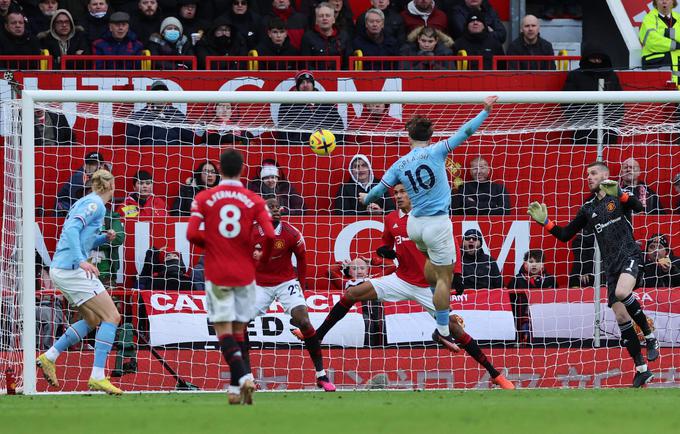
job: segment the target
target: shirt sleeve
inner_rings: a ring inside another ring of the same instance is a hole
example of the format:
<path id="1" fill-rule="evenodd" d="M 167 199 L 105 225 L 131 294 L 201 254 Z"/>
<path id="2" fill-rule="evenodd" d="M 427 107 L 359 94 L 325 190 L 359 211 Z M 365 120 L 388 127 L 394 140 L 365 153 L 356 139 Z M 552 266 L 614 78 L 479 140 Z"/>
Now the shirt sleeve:
<path id="1" fill-rule="evenodd" d="M 194 199 L 191 206 L 191 212 L 189 221 L 187 229 L 187 239 L 192 243 L 200 247 L 204 247 L 204 232 L 199 229 L 201 224 L 204 220 L 204 217 L 200 201 L 196 199 Z"/>
<path id="2" fill-rule="evenodd" d="M 382 178 L 380 182 L 368 192 L 368 194 L 365 199 L 365 205 L 372 203 L 383 197 L 389 188 L 391 188 L 399 182 L 399 178 L 396 174 L 396 170 L 394 165 L 389 168 Z"/>
<path id="3" fill-rule="evenodd" d="M 489 112 L 483 109 L 476 117 L 467 122 L 452 136 L 445 140 L 439 142 L 433 145 L 435 155 L 443 159 L 452 151 L 474 134 L 488 116 Z"/>

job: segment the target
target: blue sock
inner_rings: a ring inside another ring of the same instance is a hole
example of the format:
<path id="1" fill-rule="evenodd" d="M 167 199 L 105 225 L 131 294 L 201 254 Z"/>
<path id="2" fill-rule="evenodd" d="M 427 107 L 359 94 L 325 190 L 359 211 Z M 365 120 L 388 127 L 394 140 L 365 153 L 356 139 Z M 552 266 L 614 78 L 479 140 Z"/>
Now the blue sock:
<path id="1" fill-rule="evenodd" d="M 56 355 L 66 350 L 71 346 L 79 342 L 89 334 L 92 330 L 92 329 L 85 320 L 80 320 L 69 327 L 66 331 L 56 342 L 53 346 L 57 353 Z"/>
<path id="2" fill-rule="evenodd" d="M 447 336 L 450 334 L 449 329 L 449 316 L 450 310 L 446 309 L 444 310 L 435 310 L 435 317 L 437 325 L 437 329 L 442 336 Z"/>
<path id="3" fill-rule="evenodd" d="M 115 338 L 117 327 L 115 324 L 107 322 L 102 322 L 100 325 L 95 338 L 95 347 L 94 368 L 98 368 L 102 370 L 105 368 L 108 355 L 112 348 Z"/>

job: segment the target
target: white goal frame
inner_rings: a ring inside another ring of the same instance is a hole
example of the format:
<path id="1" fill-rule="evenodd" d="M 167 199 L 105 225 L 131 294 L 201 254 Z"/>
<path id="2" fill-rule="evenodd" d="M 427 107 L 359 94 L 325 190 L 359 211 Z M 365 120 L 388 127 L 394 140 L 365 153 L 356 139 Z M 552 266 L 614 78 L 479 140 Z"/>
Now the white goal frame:
<path id="1" fill-rule="evenodd" d="M 491 95 L 498 95 L 498 104 L 510 103 L 514 104 L 535 103 L 562 104 L 653 103 L 680 103 L 680 91 L 563 92 L 559 91 L 533 92 L 497 92 L 485 91 L 451 92 L 293 92 L 247 91 L 212 92 L 204 91 L 88 91 L 23 90 L 21 96 L 21 114 L 33 113 L 37 102 L 80 103 L 110 102 L 115 103 L 218 103 L 222 102 L 266 104 L 277 103 L 315 103 L 340 104 L 360 103 L 481 104 L 484 98 Z M 21 118 L 22 194 L 22 225 L 23 257 L 22 261 L 23 283 L 22 305 L 23 325 L 22 338 L 23 360 L 23 394 L 36 394 L 36 378 L 35 281 L 35 254 L 24 254 L 35 251 L 35 159 L 34 132 L 35 120 L 33 115 L 25 116 Z"/>

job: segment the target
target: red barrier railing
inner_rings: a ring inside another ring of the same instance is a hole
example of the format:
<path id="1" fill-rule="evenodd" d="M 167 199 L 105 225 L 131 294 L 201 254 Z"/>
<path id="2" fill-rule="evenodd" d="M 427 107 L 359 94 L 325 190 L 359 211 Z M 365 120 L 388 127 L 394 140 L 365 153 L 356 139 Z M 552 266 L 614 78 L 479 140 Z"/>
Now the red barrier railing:
<path id="1" fill-rule="evenodd" d="M 510 55 L 493 56 L 493 70 L 560 70 L 562 71 L 575 69 L 572 62 L 576 62 L 576 67 L 578 67 L 578 62 L 582 58 L 579 56 L 569 56 L 565 55 L 551 56 L 532 56 Z M 550 66 L 552 63 L 552 69 Z"/>
<path id="2" fill-rule="evenodd" d="M 8 55 L 4 56 L 0 56 L 0 68 L 7 70 L 51 70 L 53 66 L 52 56 L 48 55 Z"/>
<path id="3" fill-rule="evenodd" d="M 478 70 L 482 69 L 483 56 L 349 56 L 349 70 L 435 70 L 439 71 L 446 70 Z"/>
<path id="4" fill-rule="evenodd" d="M 340 70 L 342 65 L 342 58 L 338 56 L 206 56 L 206 70 L 285 70 L 296 71 L 301 69 L 318 70 Z"/>
<path id="5" fill-rule="evenodd" d="M 138 70 L 161 70 L 196 69 L 197 62 L 195 56 L 136 56 L 96 55 L 65 55 L 61 57 L 61 68 L 65 70 L 85 70 L 89 69 L 96 70 L 125 70 L 129 69 Z"/>

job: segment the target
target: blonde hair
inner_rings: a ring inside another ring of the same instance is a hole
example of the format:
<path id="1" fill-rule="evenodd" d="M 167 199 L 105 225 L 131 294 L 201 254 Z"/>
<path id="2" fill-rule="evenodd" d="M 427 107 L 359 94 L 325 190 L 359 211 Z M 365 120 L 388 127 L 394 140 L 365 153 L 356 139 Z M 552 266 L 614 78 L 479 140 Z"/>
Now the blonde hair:
<path id="1" fill-rule="evenodd" d="M 92 190 L 97 194 L 112 190 L 109 183 L 114 180 L 113 174 L 109 171 L 105 169 L 98 169 L 92 176 Z"/>

